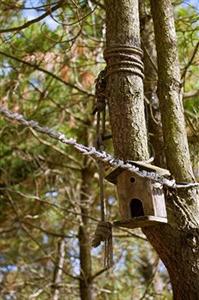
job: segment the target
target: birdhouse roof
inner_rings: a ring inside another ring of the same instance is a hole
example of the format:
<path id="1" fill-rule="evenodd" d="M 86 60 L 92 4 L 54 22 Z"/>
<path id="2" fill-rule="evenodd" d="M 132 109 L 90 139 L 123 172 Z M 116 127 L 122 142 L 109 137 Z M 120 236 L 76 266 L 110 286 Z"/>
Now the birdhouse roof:
<path id="1" fill-rule="evenodd" d="M 149 173 L 157 174 L 162 177 L 166 177 L 171 175 L 169 171 L 169 170 L 158 167 L 145 162 L 139 161 L 127 161 L 128 164 L 130 164 L 135 167 L 135 171 L 131 170 L 131 171 L 133 174 L 137 174 L 139 176 L 136 171 L 136 169 L 139 169 L 140 174 L 141 173 L 143 172 L 142 177 L 145 177 L 144 174 Z M 113 167 L 108 170 L 106 175 L 106 179 L 110 182 L 116 184 L 117 182 L 117 178 L 122 172 L 126 171 L 126 169 L 119 166 L 120 167 Z"/>

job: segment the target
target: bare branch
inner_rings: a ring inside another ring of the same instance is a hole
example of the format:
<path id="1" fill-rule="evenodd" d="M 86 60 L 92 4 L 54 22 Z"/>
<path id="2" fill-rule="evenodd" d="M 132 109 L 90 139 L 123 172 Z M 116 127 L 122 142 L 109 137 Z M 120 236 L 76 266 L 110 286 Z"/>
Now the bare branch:
<path id="1" fill-rule="evenodd" d="M 21 223 L 21 227 L 26 234 L 26 235 L 30 237 L 30 238 L 41 250 L 46 256 L 50 258 L 54 265 L 56 265 L 56 262 L 53 256 L 48 253 L 40 243 L 36 240 L 32 234 L 25 225 L 24 223 Z M 68 276 L 73 279 L 78 280 L 79 280 L 79 278 L 74 276 L 69 273 L 63 268 L 62 269 L 63 273 L 67 276 Z"/>
<path id="2" fill-rule="evenodd" d="M 181 77 L 181 79 L 185 81 L 186 74 L 188 70 L 188 69 L 191 65 L 197 53 L 199 47 L 199 43 L 198 41 L 194 49 L 191 57 L 189 61 L 185 67 Z"/>
<path id="3" fill-rule="evenodd" d="M 187 100 L 191 98 L 193 98 L 199 96 L 199 88 L 198 90 L 185 93 L 184 92 L 183 99 L 183 100 Z"/>
<path id="4" fill-rule="evenodd" d="M 120 230 L 121 231 L 126 233 L 126 235 L 124 236 L 138 239 L 144 240 L 142 241 L 148 242 L 148 240 L 142 235 L 135 233 L 130 230 L 126 229 L 128 228 L 121 228 L 123 227 L 119 228 Z M 113 236 L 118 238 L 122 237 L 122 235 L 118 235 L 117 237 L 117 235 L 113 235 Z"/>
<path id="5" fill-rule="evenodd" d="M 36 132 L 31 128 L 30 129 L 34 137 L 41 143 L 52 148 L 54 150 L 66 157 L 71 161 L 73 161 L 76 165 L 77 163 L 78 167 L 71 166 L 67 166 L 70 168 L 77 171 L 79 170 L 80 172 L 81 168 L 81 163 L 71 155 L 68 154 L 59 148 L 57 146 L 50 143 L 40 138 Z"/>
<path id="6" fill-rule="evenodd" d="M 109 270 L 109 268 L 105 268 L 103 269 L 102 269 L 94 274 L 90 279 L 91 281 L 95 280 L 95 278 L 102 274 L 108 270 Z"/>
<path id="7" fill-rule="evenodd" d="M 60 284 L 62 279 L 63 269 L 64 268 L 65 248 L 66 242 L 64 238 L 58 243 L 58 261 L 56 266 L 55 266 L 53 282 L 52 287 L 54 291 L 53 290 L 53 295 L 52 300 L 57 300 L 59 299 L 60 289 Z"/>
<path id="8" fill-rule="evenodd" d="M 148 59 L 156 73 L 157 75 L 158 73 L 158 69 L 157 65 L 153 60 L 153 59 L 150 54 L 148 50 L 145 46 L 143 42 L 142 45 L 142 47 L 144 51 L 144 52 L 146 55 Z"/>
<path id="9" fill-rule="evenodd" d="M 2 33 L 13 32 L 22 30 L 32 25 L 33 24 L 38 22 L 45 18 L 51 14 L 66 3 L 66 1 L 58 1 L 58 3 L 54 6 L 49 8 L 45 13 L 38 17 L 27 22 L 20 26 L 16 27 L 9 28 L 5 29 L 0 29 L 0 33 Z"/>
<path id="10" fill-rule="evenodd" d="M 67 217 L 68 218 L 66 214 L 64 213 L 72 214 L 76 216 L 84 216 L 95 222 L 99 222 L 99 219 L 97 219 L 93 217 L 86 215 L 88 214 L 79 213 L 60 205 L 54 203 L 46 200 L 47 199 L 43 200 L 37 196 L 31 195 L 32 194 L 27 194 L 20 192 L 20 191 L 9 188 L 1 188 L 0 186 L 0 191 L 3 190 L 13 193 L 15 193 L 21 196 L 22 197 L 26 198 L 30 200 L 33 200 L 38 201 L 51 207 L 59 211 L 59 212 L 63 217 Z M 0 235 L 2 233 L 1 229 L 0 231 Z M 4 234 L 4 231 L 3 232 Z"/>
<path id="11" fill-rule="evenodd" d="M 77 90 L 82 93 L 86 94 L 88 96 L 95 96 L 91 93 L 89 93 L 83 89 L 82 89 L 79 87 L 63 80 L 62 78 L 47 70 L 43 68 L 36 64 L 33 64 L 21 59 L 10 54 L 8 54 L 2 51 L 0 51 L 0 54 L 4 56 L 12 59 L 28 66 L 34 69 L 42 72 L 52 77 L 58 81 L 71 88 L 73 88 Z"/>
<path id="12" fill-rule="evenodd" d="M 40 230 L 40 231 L 52 236 L 57 237 L 63 238 L 67 238 L 71 239 L 77 237 L 74 235 L 67 235 L 60 232 L 60 233 L 55 232 L 47 230 L 41 227 L 26 221 L 26 219 L 25 221 L 26 217 L 28 218 L 28 216 L 25 217 L 24 218 L 21 222 L 26 225 L 34 228 Z"/>

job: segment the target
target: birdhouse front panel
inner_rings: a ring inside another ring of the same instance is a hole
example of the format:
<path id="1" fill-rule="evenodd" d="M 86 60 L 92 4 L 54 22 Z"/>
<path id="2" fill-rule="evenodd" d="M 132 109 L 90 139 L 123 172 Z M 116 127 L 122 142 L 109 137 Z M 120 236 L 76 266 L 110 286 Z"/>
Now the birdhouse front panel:
<path id="1" fill-rule="evenodd" d="M 165 197 L 163 187 L 160 183 L 156 182 L 154 182 L 151 187 L 152 187 L 153 200 L 153 204 L 155 213 L 154 215 L 156 216 L 163 217 L 167 217 L 167 215 L 165 203 Z"/>
<path id="2" fill-rule="evenodd" d="M 148 215 L 155 215 L 153 196 L 151 188 L 151 183 L 149 179 L 141 177 L 129 171 L 126 170 L 122 172 L 117 176 L 117 188 L 119 200 L 119 208 L 122 219 L 128 219 Z"/>

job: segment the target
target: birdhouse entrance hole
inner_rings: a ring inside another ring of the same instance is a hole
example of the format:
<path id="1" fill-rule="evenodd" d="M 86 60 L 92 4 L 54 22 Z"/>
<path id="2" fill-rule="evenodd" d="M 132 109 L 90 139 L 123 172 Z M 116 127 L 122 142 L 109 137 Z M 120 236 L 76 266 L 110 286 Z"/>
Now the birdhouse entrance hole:
<path id="1" fill-rule="evenodd" d="M 132 199 L 130 203 L 130 208 L 131 216 L 132 218 L 137 217 L 144 216 L 144 211 L 142 203 L 142 201 L 138 199 Z"/>

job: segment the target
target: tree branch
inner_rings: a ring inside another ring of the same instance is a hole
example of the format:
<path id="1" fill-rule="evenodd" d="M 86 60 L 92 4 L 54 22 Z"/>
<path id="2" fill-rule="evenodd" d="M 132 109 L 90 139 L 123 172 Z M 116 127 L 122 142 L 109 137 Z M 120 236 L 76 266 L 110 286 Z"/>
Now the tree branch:
<path id="1" fill-rule="evenodd" d="M 64 266 L 65 254 L 65 250 L 66 242 L 64 238 L 58 243 L 58 256 L 57 261 L 58 259 L 57 265 L 55 266 L 53 282 L 52 287 L 54 289 L 53 294 L 52 300 L 57 300 L 59 299 L 60 289 L 60 285 L 62 278 L 63 270 Z"/>
<path id="2" fill-rule="evenodd" d="M 67 238 L 71 239 L 76 237 L 75 235 L 73 236 L 67 235 L 60 232 L 60 233 L 47 230 L 46 229 L 26 221 L 26 217 L 27 218 L 30 216 L 25 216 L 23 220 L 21 222 L 26 225 L 34 228 L 37 229 L 42 232 L 46 233 L 48 235 L 55 236 L 53 237 Z"/>
<path id="3" fill-rule="evenodd" d="M 0 191 L 3 190 L 18 194 L 19 195 L 22 197 L 26 198 L 30 200 L 33 200 L 38 201 L 49 206 L 54 208 L 58 210 L 63 217 L 67 217 L 66 216 L 65 212 L 69 214 L 72 214 L 76 216 L 84 216 L 95 222 L 99 222 L 99 220 L 93 217 L 89 216 L 86 214 L 78 213 L 70 209 L 68 209 L 60 205 L 50 202 L 46 200 L 43 200 L 37 196 L 32 195 L 30 194 L 26 194 L 16 190 L 9 188 L 6 187 L 2 188 L 0 186 Z M 0 235 L 2 231 L 0 229 Z M 61 213 L 62 212 L 64 213 Z"/>
<path id="4" fill-rule="evenodd" d="M 20 26 L 16 27 L 9 28 L 5 29 L 0 29 L 0 33 L 2 33 L 13 32 L 22 30 L 30 26 L 35 23 L 36 23 L 40 21 L 51 14 L 52 13 L 62 6 L 67 2 L 65 1 L 58 1 L 58 3 L 54 6 L 51 8 L 51 7 L 46 11 L 48 12 L 46 12 L 40 16 L 27 22 Z"/>
<path id="5" fill-rule="evenodd" d="M 193 98 L 199 96 L 199 88 L 198 90 L 185 93 L 184 92 L 183 99 L 185 100 L 189 100 L 187 99 Z"/>
<path id="6" fill-rule="evenodd" d="M 188 69 L 191 65 L 197 53 L 199 46 L 199 42 L 198 42 L 195 47 L 191 57 L 189 61 L 185 67 L 181 77 L 182 80 L 185 81 L 186 74 L 188 70 Z"/>
<path id="7" fill-rule="evenodd" d="M 68 154 L 64 151 L 59 148 L 55 145 L 48 142 L 40 138 L 36 132 L 31 128 L 30 129 L 30 130 L 35 138 L 41 143 L 47 146 L 52 148 L 55 152 L 56 151 L 66 157 L 67 157 L 67 159 L 71 161 L 75 164 L 79 166 L 78 167 L 70 166 L 69 165 L 70 169 L 72 169 L 76 171 L 81 171 L 81 167 L 82 167 L 80 162 L 71 155 Z"/>
<path id="8" fill-rule="evenodd" d="M 46 256 L 50 258 L 50 259 L 53 263 L 55 266 L 57 265 L 55 260 L 53 256 L 48 253 L 40 243 L 36 240 L 32 234 L 25 225 L 24 223 L 20 223 L 22 229 L 26 234 L 41 250 Z M 78 280 L 79 280 L 79 278 L 72 275 L 66 271 L 64 270 L 66 269 L 62 268 L 62 272 L 67 276 L 68 276 L 73 279 Z M 56 267 L 58 268 L 60 267 L 58 266 Z"/>
<path id="9" fill-rule="evenodd" d="M 149 50 L 145 47 L 144 43 L 142 43 L 142 47 L 144 51 L 144 52 L 146 55 L 148 59 L 156 73 L 157 75 L 158 73 L 158 68 L 156 64 L 153 60 L 153 59 L 148 51 Z"/>
<path id="10" fill-rule="evenodd" d="M 104 268 L 97 272 L 90 278 L 91 282 L 94 280 L 95 280 L 96 276 L 97 277 L 108 270 L 110 269 L 107 267 L 105 268 Z"/>
<path id="11" fill-rule="evenodd" d="M 21 59 L 10 54 L 8 54 L 2 51 L 0 51 L 0 54 L 4 56 L 12 59 L 28 66 L 34 69 L 42 72 L 52 77 L 58 81 L 71 88 L 73 88 L 77 90 L 82 93 L 86 94 L 88 96 L 95 96 L 91 93 L 88 93 L 88 92 L 70 83 L 65 81 L 61 78 L 53 73 L 45 69 L 44 69 L 38 65 L 37 64 L 33 64 Z"/>

